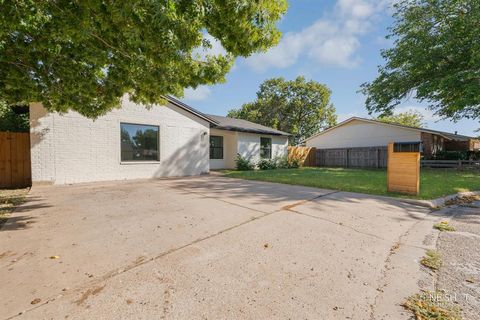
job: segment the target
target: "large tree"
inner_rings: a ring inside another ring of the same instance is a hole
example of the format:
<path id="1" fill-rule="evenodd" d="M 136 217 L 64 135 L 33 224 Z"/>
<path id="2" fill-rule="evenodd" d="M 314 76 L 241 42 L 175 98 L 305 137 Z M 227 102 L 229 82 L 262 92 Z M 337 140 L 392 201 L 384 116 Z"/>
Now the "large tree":
<path id="1" fill-rule="evenodd" d="M 184 88 L 221 82 L 237 56 L 247 56 L 255 52 L 266 50 L 277 43 L 281 35 L 275 24 L 286 11 L 286 0 L 105 0 L 76 1 L 68 0 L 45 1 L 25 0 L 1 1 L 0 20 L 0 99 L 9 104 L 41 101 L 48 110 L 63 112 L 73 109 L 88 117 L 97 117 L 118 106 L 121 97 L 128 92 L 132 101 L 149 104 L 164 101 L 163 97 L 168 94 L 182 96 Z M 207 54 L 212 47 L 212 39 L 219 41 L 227 54 Z"/>
<path id="2" fill-rule="evenodd" d="M 480 115 L 480 0 L 403 0 L 396 4 L 395 22 L 388 37 L 394 40 L 394 46 L 381 52 L 387 63 L 379 69 L 379 75 L 373 82 L 364 84 L 361 90 L 367 95 L 366 106 L 370 112 L 392 113 L 395 107 L 406 98 L 412 97 L 429 103 L 429 107 L 442 117 L 457 120 L 463 118 L 478 119 Z"/>
<path id="3" fill-rule="evenodd" d="M 324 85 L 312 80 L 308 81 L 303 77 L 298 77 L 294 80 L 288 81 L 283 78 L 275 78 L 267 80 L 261 84 L 255 101 L 244 104 L 241 108 L 230 110 L 228 114 L 229 117 L 244 119 L 293 134 L 290 140 L 290 144 L 296 144 L 320 130 L 327 128 L 336 124 L 335 108 L 330 101 L 330 90 Z"/>
<path id="4" fill-rule="evenodd" d="M 418 111 L 415 110 L 405 111 L 406 112 L 395 113 L 391 115 L 386 115 L 380 116 L 374 119 L 384 122 L 398 124 L 413 127 L 421 127 L 425 126 L 425 117 Z"/>

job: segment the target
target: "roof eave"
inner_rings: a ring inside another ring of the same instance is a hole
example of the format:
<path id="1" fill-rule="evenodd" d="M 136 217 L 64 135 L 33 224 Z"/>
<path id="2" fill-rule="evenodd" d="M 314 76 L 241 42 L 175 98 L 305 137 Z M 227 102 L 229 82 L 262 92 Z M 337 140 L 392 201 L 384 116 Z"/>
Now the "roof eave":
<path id="1" fill-rule="evenodd" d="M 197 110 L 176 99 L 171 96 L 165 96 L 165 99 L 170 103 L 198 117 L 203 119 L 212 124 L 216 125 L 220 124 L 218 122 L 214 120 Z"/>
<path id="2" fill-rule="evenodd" d="M 241 132 L 259 134 L 269 135 L 280 136 L 291 136 L 291 134 L 287 133 L 273 132 L 269 131 L 249 129 L 236 127 L 235 127 L 214 126 L 212 128 L 221 130 L 237 132 Z"/>

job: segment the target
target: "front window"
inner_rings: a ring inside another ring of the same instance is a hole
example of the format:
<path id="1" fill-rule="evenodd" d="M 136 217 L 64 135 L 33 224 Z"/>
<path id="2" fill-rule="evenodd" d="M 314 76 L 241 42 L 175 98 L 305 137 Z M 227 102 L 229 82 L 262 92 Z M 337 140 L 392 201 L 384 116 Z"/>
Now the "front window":
<path id="1" fill-rule="evenodd" d="M 263 159 L 271 159 L 272 140 L 271 138 L 265 138 L 261 137 L 260 140 L 260 157 Z"/>
<path id="2" fill-rule="evenodd" d="M 121 123 L 121 161 L 159 161 L 159 126 L 133 124 L 125 123 Z"/>
<path id="3" fill-rule="evenodd" d="M 210 136 L 210 159 L 223 159 L 223 136 Z"/>

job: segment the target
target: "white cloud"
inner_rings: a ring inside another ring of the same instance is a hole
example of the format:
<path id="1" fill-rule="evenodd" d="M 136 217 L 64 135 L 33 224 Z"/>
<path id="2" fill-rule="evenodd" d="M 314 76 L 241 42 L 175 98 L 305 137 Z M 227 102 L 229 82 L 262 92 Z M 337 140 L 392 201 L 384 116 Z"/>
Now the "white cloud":
<path id="1" fill-rule="evenodd" d="M 249 66 L 258 71 L 263 71 L 271 67 L 286 68 L 293 65 L 304 56 L 321 65 L 344 67 L 354 67 L 361 61 L 356 54 L 360 46 L 360 37 L 370 31 L 377 16 L 387 8 L 392 0 L 337 0 L 333 10 L 316 21 L 311 25 L 298 32 L 290 32 L 285 34 L 279 44 L 265 53 L 256 54 L 245 61 Z"/>
<path id="2" fill-rule="evenodd" d="M 191 88 L 188 88 L 184 90 L 184 100 L 197 101 L 203 100 L 207 99 L 210 95 L 211 94 L 211 90 L 209 86 L 205 85 L 201 86 L 200 86 L 195 89 Z"/>
<path id="3" fill-rule="evenodd" d="M 203 46 L 198 47 L 194 50 L 193 51 L 193 55 L 197 57 L 198 59 L 203 60 L 208 56 L 226 55 L 226 51 L 219 40 L 218 40 L 209 34 L 205 33 L 203 38 L 211 45 L 209 46 Z"/>

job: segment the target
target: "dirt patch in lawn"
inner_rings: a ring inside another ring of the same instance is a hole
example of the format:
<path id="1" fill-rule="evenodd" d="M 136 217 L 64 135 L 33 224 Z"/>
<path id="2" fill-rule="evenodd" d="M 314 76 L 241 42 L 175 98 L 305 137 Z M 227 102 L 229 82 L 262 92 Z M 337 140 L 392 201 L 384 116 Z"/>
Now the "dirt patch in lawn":
<path id="1" fill-rule="evenodd" d="M 25 197 L 29 190 L 29 188 L 23 188 L 25 189 L 0 190 L 0 230 L 6 222 L 15 208 L 19 205 L 25 201 Z"/>

